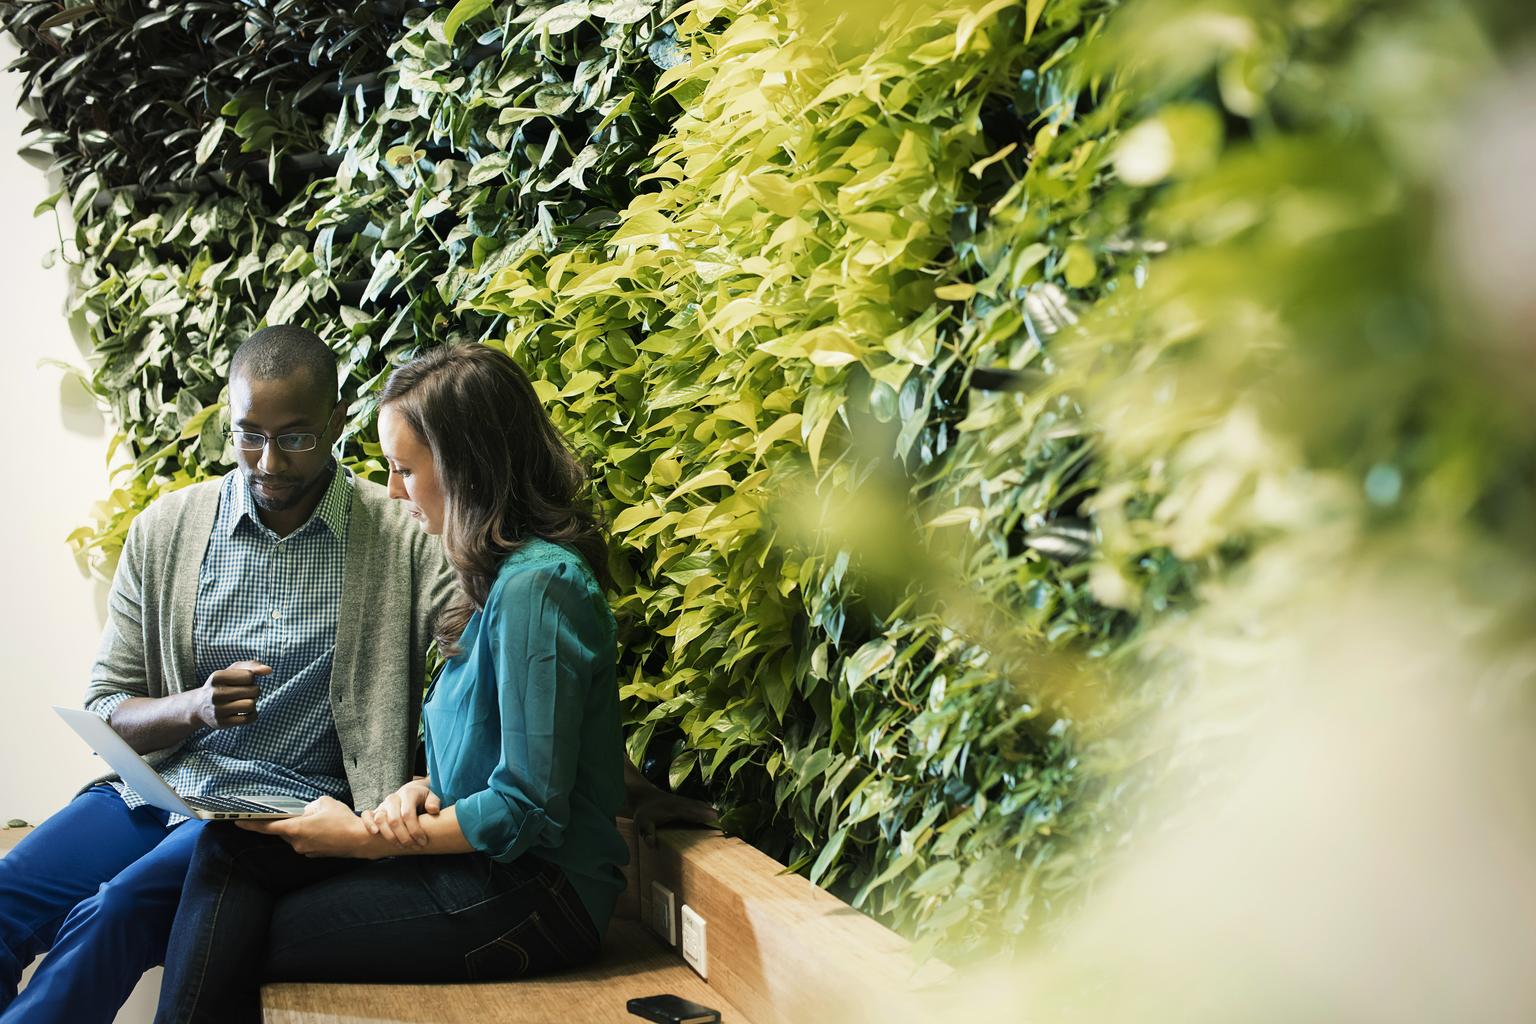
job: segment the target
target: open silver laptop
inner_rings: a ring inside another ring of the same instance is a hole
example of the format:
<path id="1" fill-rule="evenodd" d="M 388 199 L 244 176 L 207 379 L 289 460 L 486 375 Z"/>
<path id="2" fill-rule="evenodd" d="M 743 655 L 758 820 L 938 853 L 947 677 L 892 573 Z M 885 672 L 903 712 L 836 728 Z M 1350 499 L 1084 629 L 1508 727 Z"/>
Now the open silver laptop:
<path id="1" fill-rule="evenodd" d="M 95 713 L 81 709 L 53 706 L 55 710 L 129 786 L 155 807 L 197 819 L 272 819 L 299 815 L 307 804 L 304 800 L 284 796 L 237 794 L 216 796 L 182 797 L 121 737 Z"/>

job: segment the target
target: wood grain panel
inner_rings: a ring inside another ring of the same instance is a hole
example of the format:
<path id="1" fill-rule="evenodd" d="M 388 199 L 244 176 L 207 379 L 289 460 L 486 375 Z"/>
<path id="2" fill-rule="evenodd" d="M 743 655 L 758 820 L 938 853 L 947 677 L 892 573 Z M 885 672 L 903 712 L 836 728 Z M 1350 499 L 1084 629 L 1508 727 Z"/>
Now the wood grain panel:
<path id="1" fill-rule="evenodd" d="M 783 873 L 781 865 L 741 841 L 699 830 L 663 830 L 655 847 L 641 846 L 641 908 L 649 910 L 651 880 L 658 880 L 675 891 L 679 907 L 685 902 L 706 920 L 709 988 L 742 1009 L 756 1024 L 808 1024 L 812 1022 L 894 1022 L 929 1019 L 922 1008 L 951 971 L 940 963 L 917 964 L 905 939 L 797 875 Z"/>
<path id="2" fill-rule="evenodd" d="M 6 828 L 0 829 L 0 858 L 33 830 L 30 826 L 21 828 Z"/>

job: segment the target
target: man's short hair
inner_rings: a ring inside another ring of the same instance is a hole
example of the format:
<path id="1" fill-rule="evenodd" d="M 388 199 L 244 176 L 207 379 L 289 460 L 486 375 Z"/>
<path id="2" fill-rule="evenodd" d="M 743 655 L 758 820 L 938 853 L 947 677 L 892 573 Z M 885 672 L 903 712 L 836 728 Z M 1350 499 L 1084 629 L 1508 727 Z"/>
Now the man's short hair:
<path id="1" fill-rule="evenodd" d="M 232 358 L 229 374 L 231 380 L 241 375 L 254 380 L 274 380 L 303 375 L 314 388 L 317 398 L 323 398 L 328 408 L 339 400 L 336 356 L 315 333 L 307 329 L 291 325 L 275 325 L 260 329 L 250 335 L 239 347 Z"/>

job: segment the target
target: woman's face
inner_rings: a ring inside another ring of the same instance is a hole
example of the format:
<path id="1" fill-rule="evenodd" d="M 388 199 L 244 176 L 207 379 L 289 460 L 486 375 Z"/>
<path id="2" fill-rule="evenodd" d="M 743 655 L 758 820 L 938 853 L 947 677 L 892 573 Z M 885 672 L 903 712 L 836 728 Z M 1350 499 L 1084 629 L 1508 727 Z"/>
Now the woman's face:
<path id="1" fill-rule="evenodd" d="M 379 429 L 381 446 L 389 468 L 388 496 L 406 501 L 410 515 L 416 518 L 426 532 L 435 535 L 441 534 L 444 526 L 444 498 L 434 460 L 426 442 L 391 405 L 384 405 L 379 414 Z"/>

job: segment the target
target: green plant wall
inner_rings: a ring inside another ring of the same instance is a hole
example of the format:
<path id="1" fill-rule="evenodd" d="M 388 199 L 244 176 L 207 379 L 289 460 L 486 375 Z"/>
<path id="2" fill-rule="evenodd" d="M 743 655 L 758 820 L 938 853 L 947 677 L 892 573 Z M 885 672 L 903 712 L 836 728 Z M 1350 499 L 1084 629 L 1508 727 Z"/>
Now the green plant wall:
<path id="1" fill-rule="evenodd" d="M 503 347 L 534 375 L 541 398 L 594 471 L 594 495 L 611 525 L 630 754 L 659 779 L 718 802 L 728 826 L 867 911 L 951 956 L 1012 945 L 1074 902 L 1144 827 L 1138 795 L 1171 753 L 1140 726 L 1200 683 L 1201 637 L 1175 631 L 1256 564 L 1329 572 L 1377 530 L 1428 538 L 1473 529 L 1527 558 L 1529 437 L 1466 352 L 1463 308 L 1437 286 L 1433 248 L 1449 124 L 1527 21 L 1494 10 L 1441 4 L 1216 0 L 941 0 L 827 7 L 781 0 L 460 3 L 363 5 L 342 16 L 302 5 L 188 5 L 175 40 L 130 4 L 7 3 L 4 12 L 76 217 L 60 250 L 79 270 L 78 303 L 98 352 L 90 384 L 115 413 L 132 464 L 76 545 L 107 568 L 133 515 L 160 492 L 226 469 L 220 385 L 233 344 L 259 323 L 302 322 L 321 332 L 346 367 L 349 465 L 377 476 L 371 397 L 389 367 L 426 345 L 474 341 Z M 157 177 L 122 135 L 112 158 L 61 98 L 67 62 L 142 38 L 244 60 L 237 86 L 147 74 L 138 115 L 182 147 Z"/>
<path id="2" fill-rule="evenodd" d="M 533 367 L 561 424 L 601 466 L 615 535 L 636 570 L 619 605 L 631 624 L 627 694 L 647 709 L 630 738 L 635 755 L 670 736 L 672 782 L 698 775 L 734 808 L 727 820 L 854 902 L 909 928 L 967 943 L 991 926 L 1021 930 L 1035 906 L 1080 876 L 1058 838 L 1089 818 L 1091 777 L 1077 770 L 1076 703 L 1094 703 L 1094 674 L 1067 666 L 1064 654 L 1106 653 L 1128 624 L 1088 597 L 1083 563 L 1093 533 L 1079 506 L 1094 485 L 1089 449 L 1070 400 L 1049 387 L 988 394 L 1025 373 L 1048 378 L 1044 345 L 1066 315 L 1067 287 L 1090 292 L 1095 278 L 1066 280 L 1076 226 L 1098 188 L 1092 169 L 1066 181 L 1060 209 L 1027 240 L 1035 259 L 1005 280 L 971 283 L 962 261 L 996 200 L 1025 187 L 1021 142 L 1037 119 L 1101 145 L 1113 108 L 1077 129 L 1074 106 L 1091 84 L 1069 55 L 1099 32 L 1107 5 L 1059 5 L 1052 18 L 1020 5 L 912 5 L 887 18 L 871 51 L 808 9 L 768 4 L 688 8 L 679 29 L 693 56 L 661 79 L 684 112 L 656 149 L 655 190 L 636 197 L 612 238 L 567 253 L 531 253 L 499 273 L 474 307 L 506 316 L 505 347 Z M 968 319 L 961 304 L 983 288 L 1006 299 L 991 318 Z M 1044 63 L 1048 85 L 1024 93 L 1019 83 Z M 1067 176 L 1041 160 L 1032 174 Z"/>

